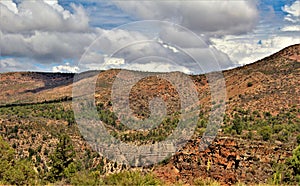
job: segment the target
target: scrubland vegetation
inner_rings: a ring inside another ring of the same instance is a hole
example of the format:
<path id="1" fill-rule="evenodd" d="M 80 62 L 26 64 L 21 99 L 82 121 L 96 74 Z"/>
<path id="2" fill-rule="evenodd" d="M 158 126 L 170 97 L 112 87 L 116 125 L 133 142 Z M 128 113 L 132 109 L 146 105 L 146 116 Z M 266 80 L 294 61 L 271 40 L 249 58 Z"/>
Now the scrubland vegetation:
<path id="1" fill-rule="evenodd" d="M 118 173 L 106 174 L 104 167 L 104 162 L 97 153 L 90 149 L 85 149 L 84 152 L 79 150 L 73 138 L 82 138 L 79 133 L 70 102 L 63 101 L 54 103 L 41 103 L 29 105 L 11 105 L 0 107 L 2 122 L 0 126 L 1 137 L 0 148 L 1 152 L 0 181 L 1 184 L 50 184 L 97 185 L 101 184 L 116 185 L 127 185 L 131 184 L 140 185 L 160 185 L 165 183 L 150 172 L 146 172 L 123 170 Z M 233 112 L 224 116 L 224 125 L 221 127 L 223 135 L 252 140 L 262 140 L 271 143 L 281 142 L 282 143 L 291 143 L 300 145 L 300 124 L 298 116 L 300 109 L 295 107 L 283 111 L 275 115 L 267 112 L 244 110 L 236 108 Z M 97 106 L 99 118 L 104 121 L 111 133 L 123 141 L 128 142 L 139 141 L 142 143 L 148 143 L 162 140 L 176 127 L 178 120 L 176 114 L 164 119 L 160 125 L 149 132 L 134 131 L 128 132 L 128 129 L 120 123 L 114 113 L 106 109 L 101 104 Z M 296 183 L 300 181 L 300 146 L 297 146 L 293 152 L 293 156 L 289 158 L 283 163 L 276 163 L 273 167 L 274 174 L 269 184 L 283 184 Z M 202 135 L 208 122 L 207 117 L 202 113 L 198 122 L 194 137 L 196 138 Z M 216 181 L 199 178 L 194 180 L 194 185 L 218 185 Z M 101 160 L 96 166 L 92 165 L 96 158 Z M 8 140 L 9 144 L 2 139 Z M 115 167 L 121 166 L 116 164 Z"/>

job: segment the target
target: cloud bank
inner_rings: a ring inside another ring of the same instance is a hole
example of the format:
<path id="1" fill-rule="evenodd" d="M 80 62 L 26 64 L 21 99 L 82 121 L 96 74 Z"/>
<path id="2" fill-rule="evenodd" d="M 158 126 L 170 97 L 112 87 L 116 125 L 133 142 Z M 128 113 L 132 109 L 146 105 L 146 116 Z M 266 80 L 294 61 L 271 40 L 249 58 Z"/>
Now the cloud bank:
<path id="1" fill-rule="evenodd" d="M 18 5 L 12 1 L 7 0 L 5 1 L 0 1 L 0 7 L 1 11 L 0 18 L 0 36 L 1 34 L 0 42 L 1 56 L 30 58 L 37 63 L 43 63 L 47 64 L 60 62 L 67 58 L 79 58 L 84 51 L 84 47 L 87 47 L 96 37 L 100 31 L 96 29 L 91 29 L 88 23 L 89 19 L 82 6 L 78 6 L 72 5 L 73 13 L 64 9 L 55 0 L 35 1 L 21 1 Z"/>
<path id="2" fill-rule="evenodd" d="M 238 34 L 245 33 L 252 30 L 258 21 L 258 11 L 256 7 L 256 1 L 241 0 L 237 1 L 225 1 L 213 0 L 211 1 L 114 1 L 116 5 L 125 11 L 141 19 L 163 20 L 175 22 L 195 32 L 200 33 L 223 35 L 228 34 Z"/>
<path id="3" fill-rule="evenodd" d="M 289 5 L 286 5 L 282 7 L 283 12 L 284 12 L 287 14 L 284 18 L 284 20 L 291 24 L 289 24 L 285 26 L 281 29 L 281 31 L 288 32 L 300 32 L 300 0 L 296 0 L 293 4 Z"/>
<path id="4" fill-rule="evenodd" d="M 289 5 L 285 5 L 283 8 L 282 6 L 282 10 L 288 14 L 285 16 L 285 20 L 288 21 L 292 22 L 293 23 L 299 23 L 300 21 L 300 0 L 296 0 L 293 4 Z"/>
<path id="5" fill-rule="evenodd" d="M 52 69 L 53 72 L 68 72 L 75 73 L 79 72 L 80 68 L 79 70 L 79 67 L 75 66 L 71 66 L 70 63 L 67 62 L 67 63 L 64 64 L 66 65 L 62 65 L 54 66 Z"/>
<path id="6" fill-rule="evenodd" d="M 170 69 L 181 70 L 187 72 L 194 68 L 193 63 L 190 58 L 179 54 L 185 51 L 199 59 L 203 65 L 212 65 L 212 60 L 206 54 L 213 51 L 219 63 L 218 67 L 209 67 L 216 69 L 220 68 L 224 69 L 243 64 L 250 63 L 275 52 L 286 46 L 299 42 L 300 18 L 300 1 L 296 0 L 293 4 L 282 5 L 282 13 L 285 13 L 280 18 L 285 24 L 271 30 L 266 30 L 273 25 L 260 25 L 259 29 L 256 27 L 262 17 L 257 6 L 259 0 L 222 1 L 218 0 L 206 1 L 134 1 L 118 1 L 104 2 L 92 0 L 68 1 L 68 5 L 57 0 L 20 0 L 16 1 L 6 0 L 0 2 L 0 51 L 1 69 L 24 70 L 39 69 L 39 66 L 46 66 L 46 70 L 75 72 L 94 69 L 98 69 L 102 67 L 108 68 L 129 67 L 136 68 L 146 64 L 146 59 L 139 64 L 131 62 L 142 56 L 159 55 L 179 63 L 177 68 L 172 64 L 165 61 L 150 60 L 148 65 L 145 69 L 153 70 Z M 175 29 L 171 26 L 161 28 L 158 32 L 158 25 L 142 29 L 138 26 L 134 28 L 124 27 L 112 30 L 101 29 L 101 22 L 106 25 L 126 22 L 126 18 L 130 23 L 130 20 L 156 20 L 169 21 L 183 26 L 200 36 L 203 42 L 201 46 L 191 35 L 179 29 Z M 90 45 L 102 36 L 101 41 L 91 50 Z M 146 41 L 152 39 L 157 44 L 143 43 L 136 43 L 136 41 Z M 66 59 L 70 59 L 75 64 L 65 64 Z M 84 61 L 80 61 L 80 65 L 76 64 L 84 53 Z M 115 56 L 108 55 L 116 52 Z M 101 61 L 105 65 L 98 65 Z M 98 23 L 96 26 L 91 24 L 92 19 L 93 24 Z M 126 67 L 127 62 L 132 63 Z M 221 51 L 216 51 L 213 46 Z M 271 18 L 275 22 L 277 18 Z M 22 64 L 27 65 L 23 69 Z"/>
<path id="7" fill-rule="evenodd" d="M 300 43 L 300 37 L 296 35 L 293 36 L 289 35 L 276 35 L 265 39 L 259 40 L 244 38 L 237 39 L 236 37 L 232 36 L 228 36 L 222 39 L 218 38 L 212 39 L 212 40 L 217 48 L 227 54 L 235 64 L 242 65 L 248 64 L 259 60 L 272 54 L 279 51 L 284 48 L 291 45 Z"/>

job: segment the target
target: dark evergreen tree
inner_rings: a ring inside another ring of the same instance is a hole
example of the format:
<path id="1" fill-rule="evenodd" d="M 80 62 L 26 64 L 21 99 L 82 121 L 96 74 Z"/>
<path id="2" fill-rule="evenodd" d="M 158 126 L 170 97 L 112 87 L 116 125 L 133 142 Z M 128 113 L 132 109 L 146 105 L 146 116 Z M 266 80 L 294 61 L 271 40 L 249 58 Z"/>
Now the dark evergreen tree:
<path id="1" fill-rule="evenodd" d="M 53 182 L 56 181 L 60 180 L 69 176 L 70 168 L 74 169 L 74 161 L 75 153 L 70 137 L 66 135 L 61 135 L 59 141 L 59 142 L 55 150 L 50 156 L 50 166 L 51 168 L 49 174 L 49 180 Z M 70 172 L 74 172 L 76 171 L 72 171 Z"/>

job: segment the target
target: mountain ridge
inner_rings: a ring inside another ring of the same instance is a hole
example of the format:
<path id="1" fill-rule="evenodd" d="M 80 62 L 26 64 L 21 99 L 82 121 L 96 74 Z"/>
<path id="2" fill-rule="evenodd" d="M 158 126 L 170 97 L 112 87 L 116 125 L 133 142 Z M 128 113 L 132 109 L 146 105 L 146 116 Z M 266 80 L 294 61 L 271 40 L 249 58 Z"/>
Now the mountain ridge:
<path id="1" fill-rule="evenodd" d="M 8 72 L 0 75 L 0 81 L 2 88 L 4 92 L 0 93 L 1 102 L 2 104 L 9 103 L 13 103 L 9 99 L 5 101 L 5 97 L 10 97 L 3 94 L 9 95 L 9 93 L 5 93 L 5 85 L 12 85 L 16 83 L 16 81 L 20 80 L 22 84 L 22 80 L 30 82 L 34 82 L 34 78 L 37 80 L 36 85 L 32 86 L 37 88 L 36 90 L 32 90 L 31 84 L 26 87 L 28 92 L 33 91 L 39 91 L 44 90 L 57 88 L 58 90 L 53 92 L 64 94 L 71 96 L 72 87 L 68 85 L 72 84 L 74 73 L 59 73 L 37 72 Z M 299 66 L 300 56 L 299 52 L 300 48 L 300 44 L 294 45 L 285 48 L 276 53 L 262 59 L 256 62 L 239 67 L 232 69 L 222 71 L 226 80 L 230 76 L 234 76 L 238 70 L 245 71 L 245 73 L 250 73 L 249 70 L 258 72 L 258 71 L 262 72 L 263 71 L 265 72 L 271 67 L 265 68 L 265 65 L 271 65 L 272 69 L 274 65 L 272 62 L 273 58 L 284 58 L 288 60 L 294 61 L 294 66 L 297 67 Z M 114 71 L 120 71 L 120 69 L 115 69 L 107 71 L 101 72 L 108 74 Z M 44 91 L 49 97 L 51 100 L 51 93 L 55 94 L 51 91 Z M 14 102 L 22 102 L 21 98 L 14 100 Z M 202 76 L 206 74 L 201 74 L 199 75 L 190 75 L 190 77 L 197 76 Z M 21 92 L 24 98 L 27 96 L 25 92 Z M 2 82 L 6 80 L 11 80 L 11 82 L 4 83 Z M 41 96 L 45 99 L 40 101 L 48 100 L 46 96 Z M 11 96 L 17 96 L 12 91 Z M 55 96 L 54 95 L 55 99 L 59 99 L 59 96 Z M 14 87 L 8 87 L 10 91 Z M 19 87 L 16 91 L 20 93 Z M 266 69 L 258 69 L 263 67 Z M 62 88 L 63 85 L 67 88 Z M 31 100 L 35 100 L 32 97 Z M 83 72 L 86 73 L 91 73 L 89 72 Z M 25 84 L 23 87 L 27 86 Z M 295 58 L 295 60 L 292 59 Z"/>

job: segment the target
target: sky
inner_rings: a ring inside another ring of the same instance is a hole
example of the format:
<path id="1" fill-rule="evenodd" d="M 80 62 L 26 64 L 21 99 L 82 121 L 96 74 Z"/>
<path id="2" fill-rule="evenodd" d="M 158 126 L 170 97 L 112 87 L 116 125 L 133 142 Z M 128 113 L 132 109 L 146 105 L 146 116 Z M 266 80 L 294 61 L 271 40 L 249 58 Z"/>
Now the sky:
<path id="1" fill-rule="evenodd" d="M 121 68 L 149 71 L 181 71 L 187 73 L 200 73 L 227 69 L 251 63 L 270 55 L 290 45 L 300 43 L 300 0 L 207 0 L 178 1 L 174 0 L 148 1 L 82 0 L 0 0 L 0 72 L 19 71 L 75 72 L 98 69 Z"/>

